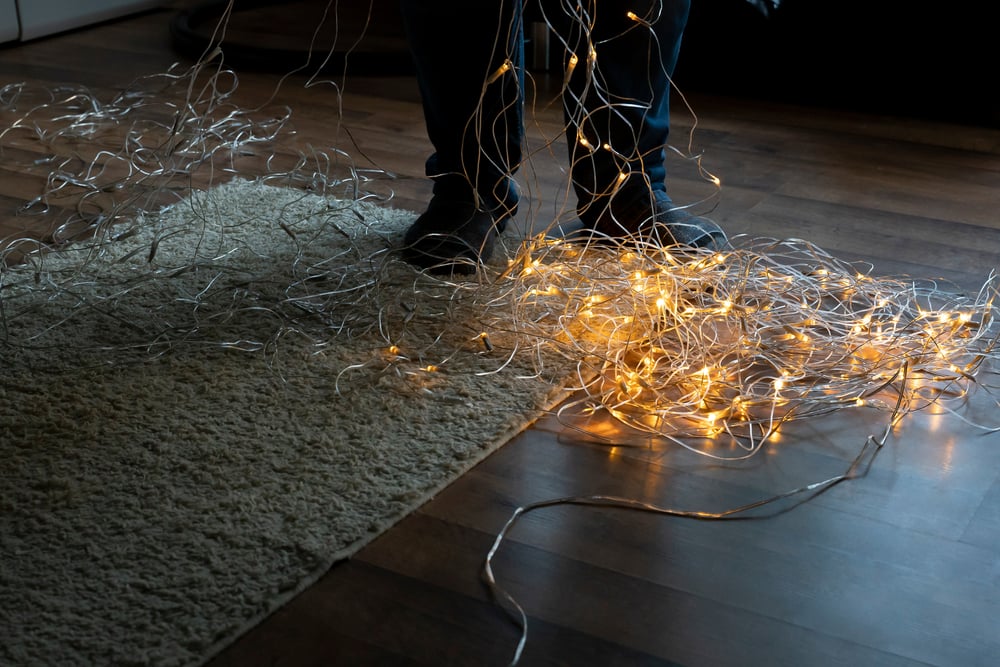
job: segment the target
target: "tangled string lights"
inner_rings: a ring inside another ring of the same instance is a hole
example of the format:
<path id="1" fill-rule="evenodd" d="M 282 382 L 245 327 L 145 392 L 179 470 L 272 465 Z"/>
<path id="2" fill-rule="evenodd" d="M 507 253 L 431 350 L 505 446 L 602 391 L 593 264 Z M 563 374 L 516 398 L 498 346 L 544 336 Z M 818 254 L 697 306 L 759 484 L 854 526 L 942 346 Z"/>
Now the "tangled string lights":
<path id="1" fill-rule="evenodd" d="M 0 87 L 0 157 L 20 167 L 24 178 L 39 181 L 39 195 L 21 205 L 16 214 L 31 217 L 36 228 L 49 225 L 43 239 L 31 234 L 1 240 L 0 261 L 10 265 L 26 252 L 53 250 L 69 242 L 99 244 L 123 233 L 118 225 L 176 202 L 193 189 L 203 189 L 239 174 L 251 173 L 264 181 L 344 196 L 361 196 L 360 184 L 382 171 L 358 169 L 347 152 L 339 148 L 298 145 L 288 125 L 292 109 L 268 104 L 246 110 L 232 100 L 240 82 L 235 72 L 223 66 L 217 49 L 196 65 L 142 77 L 108 98 L 81 86 L 64 85 L 47 89 L 20 82 Z"/>
<path id="2" fill-rule="evenodd" d="M 559 349 L 577 363 L 586 397 L 564 409 L 603 410 L 633 429 L 671 440 L 710 457 L 735 458 L 752 456 L 787 422 L 863 405 L 892 410 L 893 421 L 942 397 L 961 398 L 996 347 L 993 323 L 996 289 L 992 278 L 975 297 L 964 297 L 935 283 L 873 276 L 803 240 L 741 239 L 734 249 L 720 252 L 658 248 L 606 249 L 543 240 L 527 244 L 506 278 L 515 284 L 512 316 L 521 338 Z M 715 454 L 720 438 L 738 446 L 738 454 Z"/>
<path id="3" fill-rule="evenodd" d="M 585 398 L 565 405 L 563 411 L 606 412 L 630 428 L 669 440 L 712 457 L 739 458 L 753 455 L 788 421 L 858 406 L 892 407 L 893 419 L 943 397 L 959 398 L 975 384 L 978 371 L 995 352 L 993 276 L 973 298 L 933 283 L 877 276 L 837 259 L 806 241 L 743 239 L 724 252 L 666 248 L 635 238 L 630 245 L 555 238 L 553 226 L 530 239 L 507 239 L 509 264 L 486 268 L 474 283 L 446 282 L 442 286 L 482 304 L 482 321 L 461 323 L 498 359 L 497 373 L 510 355 L 525 354 L 541 360 L 555 352 L 574 363 Z M 185 193 L 252 170 L 246 160 L 255 160 L 256 178 L 335 198 L 334 210 L 353 200 L 384 201 L 388 196 L 365 187 L 389 172 L 358 168 L 345 149 L 294 146 L 290 108 L 245 110 L 234 102 L 238 76 L 221 65 L 218 46 L 193 67 L 142 78 L 106 101 L 78 86 L 39 91 L 21 83 L 0 88 L 0 147 L 5 159 L 22 162 L 26 174 L 44 182 L 39 195 L 21 206 L 22 216 L 50 216 L 53 222 L 45 239 L 30 235 L 3 240 L 3 266 L 43 262 L 41 258 L 73 241 L 76 255 L 95 257 L 156 219 L 156 210 L 184 198 Z M 394 330 L 386 321 L 415 315 L 383 302 L 378 292 L 379 265 L 397 260 L 392 251 L 350 260 L 350 273 L 370 277 L 353 281 L 309 249 L 319 238 L 297 236 L 288 221 L 277 221 L 298 246 L 286 301 L 270 309 L 278 324 L 271 341 L 290 330 L 303 331 L 303 311 L 319 324 L 307 334 L 321 347 L 323 337 L 357 329 L 343 324 L 360 302 L 377 304 L 366 326 Z M 594 95 L 612 110 L 621 103 L 601 91 L 594 45 L 587 64 Z M 419 368 L 431 373 L 456 350 L 419 354 Z M 165 230 L 140 252 L 153 264 L 159 243 L 179 230 Z M 562 10 L 582 23 L 583 36 L 590 35 L 594 17 L 567 7 Z M 172 272 L 204 267 L 210 258 L 194 251 L 188 267 L 171 266 Z M 333 271 L 345 288 L 314 287 Z M 65 276 L 38 289 L 70 289 L 73 277 Z M 407 341 L 386 333 L 387 349 L 406 350 Z M 226 258 L 235 249 L 215 244 L 211 256 Z M 722 438 L 739 449 L 719 454 Z M 391 363 L 411 362 L 413 357 L 400 353 Z M 510 75 L 508 59 L 495 77 Z M 14 281 L 8 268 L 0 289 Z M 645 25 L 629 11 L 630 23 Z M 247 349 L 269 349 L 264 341 Z"/>
<path id="4" fill-rule="evenodd" d="M 156 268 L 158 244 L 192 229 L 159 229 L 129 254 L 150 267 L 130 284 L 113 286 L 114 299 L 128 299 L 143 284 L 198 270 L 209 277 L 198 294 L 171 298 L 171 323 L 184 311 L 192 326 L 173 326 L 165 317 L 147 338 L 119 343 L 155 353 L 184 344 L 213 345 L 266 355 L 287 332 L 305 334 L 319 351 L 327 339 L 377 329 L 385 339 L 383 349 L 363 351 L 343 372 L 381 377 L 392 371 L 405 379 L 434 377 L 454 354 L 492 355 L 498 374 L 516 354 L 534 360 L 537 373 L 525 383 L 549 379 L 547 363 L 555 354 L 574 366 L 581 398 L 562 405 L 562 414 L 606 413 L 628 428 L 715 459 L 745 459 L 759 452 L 787 423 L 859 406 L 887 411 L 889 424 L 931 404 L 963 400 L 982 383 L 981 372 L 996 355 L 996 278 L 992 274 L 972 297 L 935 282 L 883 276 L 836 258 L 807 241 L 741 238 L 721 252 L 645 244 L 556 238 L 555 225 L 528 239 L 505 237 L 509 257 L 467 281 L 437 281 L 432 287 L 412 269 L 414 289 L 443 307 L 424 313 L 380 291 L 380 277 L 401 267 L 388 243 L 371 252 L 324 256 L 322 235 L 343 233 L 334 223 L 305 234 L 292 219 L 273 222 L 295 243 L 288 282 L 276 290 L 278 300 L 249 308 L 245 265 L 224 279 L 227 258 L 250 247 L 221 237 L 191 253 L 187 262 Z M 146 77 L 106 101 L 79 86 L 38 90 L 20 82 L 0 88 L 0 155 L 42 183 L 39 194 L 22 205 L 19 214 L 52 221 L 43 237 L 29 234 L 0 241 L 0 333 L 20 311 L 10 305 L 32 291 L 74 299 L 73 285 L 84 269 L 157 221 L 157 211 L 224 180 L 245 175 L 326 196 L 331 210 L 351 210 L 351 202 L 388 198 L 368 185 L 389 172 L 358 167 L 347 149 L 296 146 L 288 130 L 290 108 L 244 110 L 232 100 L 238 81 L 235 72 L 210 65 L 220 54 L 214 51 L 192 68 Z M 406 333 L 417 326 L 463 331 L 459 345 L 453 336 L 437 336 L 434 346 L 413 350 Z M 253 311 L 256 337 L 204 327 L 206 321 L 233 323 Z M 475 321 L 453 322 L 446 304 L 456 299 L 473 300 L 480 306 Z M 50 254 L 70 251 L 77 260 L 41 279 Z M 585 68 L 598 72 L 598 49 L 591 43 Z M 6 337 L 0 343 L 15 348 L 33 343 Z M 509 59 L 492 77 L 510 75 Z M 104 296 L 86 307 L 102 307 L 113 301 Z M 632 15 L 630 20 L 641 29 L 646 19 Z M 591 76 L 597 95 L 601 77 Z"/>

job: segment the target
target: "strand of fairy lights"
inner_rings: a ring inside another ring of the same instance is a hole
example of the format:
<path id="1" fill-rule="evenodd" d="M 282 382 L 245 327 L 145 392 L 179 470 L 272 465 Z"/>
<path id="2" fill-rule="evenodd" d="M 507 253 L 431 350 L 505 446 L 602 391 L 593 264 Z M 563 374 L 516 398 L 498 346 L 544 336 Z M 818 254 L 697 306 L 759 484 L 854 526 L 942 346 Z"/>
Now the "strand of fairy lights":
<path id="1" fill-rule="evenodd" d="M 692 438 L 709 444 L 699 451 L 711 456 L 712 443 L 722 437 L 743 445 L 745 457 L 758 450 L 783 423 L 845 408 L 885 405 L 884 391 L 902 393 L 909 408 L 926 405 L 928 395 L 943 395 L 969 383 L 994 350 L 996 339 L 993 323 L 995 288 L 992 280 L 973 298 L 952 295 L 933 284 L 869 275 L 804 241 L 750 240 L 724 252 L 584 248 L 577 244 L 539 239 L 511 264 L 519 269 L 505 276 L 511 287 L 512 312 L 501 320 L 515 322 L 520 337 L 558 350 L 577 363 L 586 398 L 576 407 L 586 411 L 605 410 L 631 428 L 689 444 Z M 909 370 L 907 383 L 900 382 L 905 366 Z"/>
<path id="2" fill-rule="evenodd" d="M 288 331 L 306 335 L 320 351 L 328 338 L 377 329 L 386 344 L 343 372 L 377 377 L 389 371 L 414 380 L 422 391 L 435 391 L 433 381 L 455 354 L 490 355 L 498 373 L 515 354 L 536 360 L 538 377 L 545 376 L 544 359 L 553 351 L 574 364 L 584 398 L 563 408 L 566 412 L 607 413 L 629 427 L 715 458 L 746 458 L 760 451 L 787 422 L 860 406 L 887 410 L 890 424 L 934 402 L 963 398 L 981 383 L 980 372 L 996 354 L 994 277 L 973 297 L 958 296 L 935 284 L 869 275 L 804 241 L 743 240 L 735 248 L 718 253 L 532 238 L 514 250 L 510 263 L 472 282 L 430 281 L 415 274 L 413 292 L 441 306 L 429 314 L 381 293 L 380 273 L 397 258 L 390 251 L 337 266 L 308 254 L 310 239 L 297 236 L 301 251 L 281 303 L 264 308 L 275 329 L 258 340 L 196 340 L 212 323 L 196 317 L 209 296 L 224 304 L 210 316 L 219 322 L 237 314 L 240 300 L 220 291 L 191 301 L 192 325 L 186 329 L 157 331 L 154 339 L 135 343 L 161 353 L 164 346 L 207 343 L 265 354 Z M 301 153 L 294 164 L 281 168 L 274 148 L 289 121 L 289 110 L 262 120 L 231 103 L 237 77 L 224 69 L 206 73 L 205 62 L 190 71 L 156 76 L 104 103 L 88 91 L 73 87 L 43 98 L 19 83 L 0 88 L 0 109 L 13 118 L 0 133 L 0 150 L 15 152 L 40 143 L 51 151 L 28 166 L 46 179 L 43 193 L 23 207 L 26 214 L 44 214 L 69 201 L 73 218 L 53 234 L 57 240 L 76 236 L 76 221 L 90 226 L 95 257 L 104 244 L 119 242 L 149 203 L 189 189 L 193 173 L 214 169 L 236 175 L 241 154 L 268 156 L 264 178 L 325 194 L 363 194 L 364 173 L 339 149 L 316 149 Z M 406 337 L 409 327 L 457 326 L 468 333 L 463 348 L 413 349 Z M 488 579 L 496 596 L 521 609 L 497 584 L 489 565 L 506 534 L 523 513 L 558 503 L 634 506 L 624 498 L 556 499 L 520 509 L 500 534 L 487 560 Z M 447 317 L 449 302 L 474 298 L 481 306 L 481 321 L 455 323 Z M 25 239 L 0 249 L 0 263 L 29 247 L 30 261 L 41 261 L 45 243 Z M 176 266 L 116 287 L 115 298 L 123 298 L 143 281 L 165 279 L 186 267 Z M 72 290 L 76 276 L 69 273 L 39 280 L 38 290 Z M 818 491 L 857 474 L 857 460 L 845 474 L 791 493 Z M 575 67 L 597 68 L 597 48 L 589 46 L 584 62 L 572 55 L 567 78 Z M 670 515 L 720 519 L 749 507 L 720 513 L 661 511 Z M 196 262 L 224 271 L 223 264 L 201 256 Z M 507 60 L 493 78 L 511 73 Z M 631 16 L 636 25 L 647 25 L 649 17 Z M 231 249 L 220 246 L 212 256 L 223 256 Z M 187 94 L 165 93 L 186 86 Z"/>

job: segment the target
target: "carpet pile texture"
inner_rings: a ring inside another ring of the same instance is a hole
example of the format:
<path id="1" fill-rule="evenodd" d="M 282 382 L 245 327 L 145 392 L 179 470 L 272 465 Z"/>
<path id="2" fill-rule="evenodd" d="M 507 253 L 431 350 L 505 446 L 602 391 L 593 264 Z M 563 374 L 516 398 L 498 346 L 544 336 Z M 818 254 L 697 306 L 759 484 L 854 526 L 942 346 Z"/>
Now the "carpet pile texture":
<path id="1" fill-rule="evenodd" d="M 0 287 L 0 541 L 0 663 L 13 665 L 96 664 L 199 665 L 313 582 L 335 562 L 349 557 L 529 424 L 562 396 L 558 359 L 538 378 L 535 360 L 522 361 L 499 336 L 488 347 L 476 336 L 480 286 L 436 282 L 394 259 L 394 248 L 415 214 L 366 202 L 342 201 L 256 182 L 238 180 L 198 193 L 106 234 L 100 243 L 69 246 L 3 271 Z"/>

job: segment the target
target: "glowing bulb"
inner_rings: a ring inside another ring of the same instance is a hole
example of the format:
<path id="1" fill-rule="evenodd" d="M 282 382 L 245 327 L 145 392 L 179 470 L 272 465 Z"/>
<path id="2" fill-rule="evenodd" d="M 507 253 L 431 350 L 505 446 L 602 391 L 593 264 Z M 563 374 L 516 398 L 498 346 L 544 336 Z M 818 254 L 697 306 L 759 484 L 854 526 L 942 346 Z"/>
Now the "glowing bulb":
<path id="1" fill-rule="evenodd" d="M 513 65 L 511 61 L 508 59 L 489 77 L 486 83 L 491 84 L 493 83 L 503 75 L 512 69 Z"/>

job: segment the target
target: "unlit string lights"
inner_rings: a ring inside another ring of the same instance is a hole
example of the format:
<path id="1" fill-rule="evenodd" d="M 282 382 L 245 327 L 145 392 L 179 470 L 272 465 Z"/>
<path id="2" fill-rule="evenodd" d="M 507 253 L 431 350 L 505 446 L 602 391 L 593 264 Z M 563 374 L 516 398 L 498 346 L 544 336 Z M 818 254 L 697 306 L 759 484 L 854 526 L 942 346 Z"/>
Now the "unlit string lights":
<path id="1" fill-rule="evenodd" d="M 406 330 L 413 313 L 397 303 L 386 305 L 368 325 L 388 332 L 385 348 L 344 369 L 344 373 L 383 373 L 390 367 L 407 376 L 435 375 L 455 352 L 493 355 L 500 373 L 512 355 L 526 355 L 540 366 L 552 351 L 575 364 L 580 397 L 560 408 L 567 414 L 609 414 L 629 428 L 713 458 L 746 458 L 760 451 L 787 423 L 843 409 L 885 409 L 890 426 L 912 411 L 949 400 L 962 401 L 980 383 L 980 372 L 996 354 L 995 280 L 992 275 L 977 295 L 964 296 L 936 283 L 875 276 L 802 240 L 737 239 L 733 248 L 721 251 L 665 249 L 638 239 L 626 244 L 553 239 L 542 233 L 514 247 L 507 265 L 487 267 L 474 282 L 439 282 L 432 290 L 443 303 L 457 296 L 474 299 L 482 305 L 479 321 L 458 323 L 469 332 L 469 349 L 415 354 L 407 345 Z M 189 191 L 244 172 L 242 157 L 257 160 L 259 178 L 340 199 L 382 198 L 365 186 L 388 172 L 356 168 L 348 152 L 337 147 L 287 150 L 289 110 L 270 115 L 243 110 L 231 100 L 238 82 L 235 72 L 209 66 L 217 51 L 191 69 L 149 76 L 107 102 L 79 87 L 38 91 L 19 83 L 0 88 L 0 149 L 9 165 L 16 162 L 44 183 L 39 195 L 22 206 L 22 215 L 53 216 L 51 239 L 7 238 L 0 249 L 0 306 L 15 263 L 44 263 L 44 255 L 70 242 L 96 256 L 155 211 L 184 197 Z M 323 314 L 340 313 L 363 301 L 379 301 L 378 268 L 396 257 L 385 253 L 353 261 L 371 271 L 341 291 L 311 287 L 305 279 L 287 291 L 319 323 L 310 333 L 321 348 L 324 339 L 345 333 Z M 719 513 L 683 513 L 613 498 L 558 499 L 518 509 L 490 552 L 486 568 L 488 582 L 498 598 L 516 611 L 524 633 L 514 661 L 518 661 L 527 630 L 523 613 L 493 578 L 491 560 L 514 521 L 526 512 L 561 503 L 620 506 L 695 518 L 724 518 L 748 508 Z M 810 491 L 847 479 L 858 470 L 856 460 L 845 474 L 792 492 Z M 58 290 L 72 283 L 73 275 L 38 282 L 38 290 Z M 598 67 L 598 50 L 590 44 L 586 66 L 591 73 Z M 512 63 L 506 60 L 485 85 L 511 73 Z M 650 20 L 628 12 L 640 28 Z M 264 351 L 267 345 L 253 345 L 243 351 Z M 432 326 L 434 318 L 421 318 L 420 326 Z M 299 320 L 279 325 L 302 329 Z M 581 66 L 573 55 L 568 67 Z"/>
<path id="2" fill-rule="evenodd" d="M 40 179 L 40 194 L 20 207 L 19 215 L 43 217 L 53 223 L 44 245 L 36 238 L 6 238 L 0 248 L 3 263 L 35 246 L 44 251 L 70 242 L 98 244 L 122 231 L 114 226 L 177 201 L 193 188 L 204 188 L 249 170 L 265 182 L 287 185 L 333 196 L 357 196 L 364 190 L 359 184 L 382 175 L 381 170 L 356 168 L 348 153 L 336 147 L 292 146 L 292 132 L 286 128 L 292 111 L 286 107 L 246 110 L 232 101 L 239 82 L 236 73 L 214 62 L 222 53 L 216 50 L 195 66 L 142 77 L 108 100 L 83 87 L 66 86 L 44 89 L 20 82 L 0 87 L 0 152 L 9 165 L 20 162 L 26 176 Z"/>

